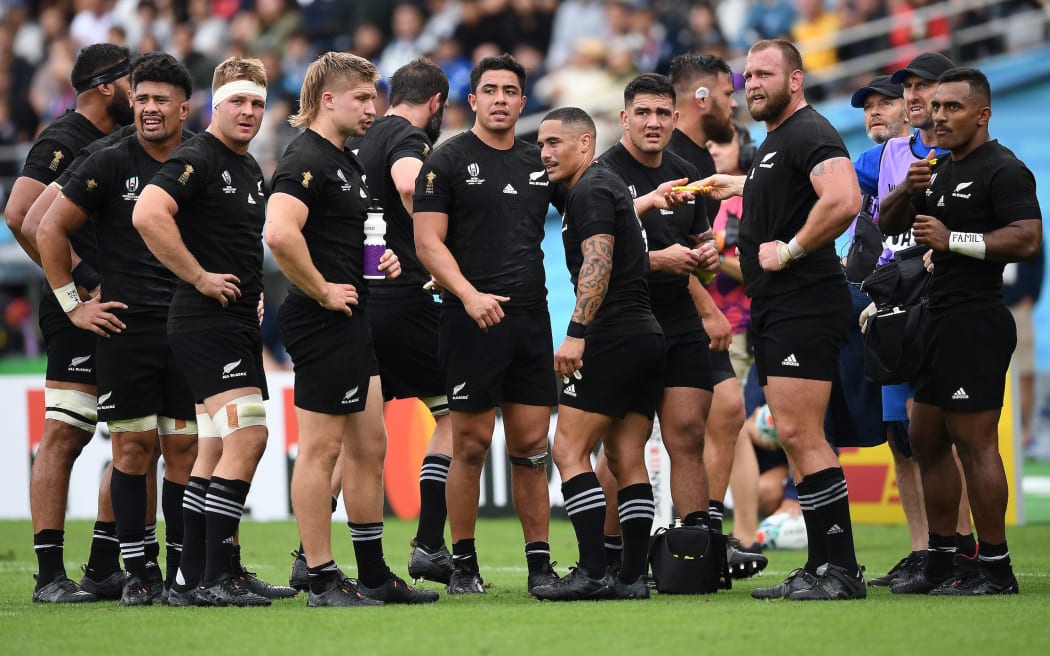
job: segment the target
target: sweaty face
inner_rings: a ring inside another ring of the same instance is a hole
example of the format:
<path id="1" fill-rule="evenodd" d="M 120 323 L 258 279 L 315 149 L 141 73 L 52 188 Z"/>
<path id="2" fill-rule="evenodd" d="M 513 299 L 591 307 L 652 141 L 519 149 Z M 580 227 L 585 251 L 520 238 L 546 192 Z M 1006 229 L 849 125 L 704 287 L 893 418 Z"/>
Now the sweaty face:
<path id="1" fill-rule="evenodd" d="M 546 120 L 541 123 L 538 134 L 538 144 L 541 149 L 541 161 L 548 174 L 550 182 L 561 182 L 571 180 L 579 171 L 583 161 L 583 151 L 580 141 L 580 136 L 559 120 Z"/>
<path id="2" fill-rule="evenodd" d="M 188 105 L 183 91 L 172 84 L 143 81 L 136 85 L 132 98 L 136 130 L 142 139 L 149 142 L 162 142 L 176 135 L 181 139 L 182 124 L 188 113 Z"/>
<path id="3" fill-rule="evenodd" d="M 701 122 L 704 133 L 709 139 L 724 143 L 730 141 L 733 135 L 732 119 L 738 105 L 734 95 L 735 90 L 730 75 L 720 72 L 709 91 L 709 95 L 706 101 L 709 105 L 708 111 L 701 115 Z"/>
<path id="4" fill-rule="evenodd" d="M 952 151 L 954 156 L 964 156 L 981 143 L 974 143 L 974 138 L 982 127 L 987 125 L 990 109 L 986 101 L 979 97 L 971 94 L 968 82 L 947 82 L 939 85 L 931 104 L 933 128 L 937 145 L 941 148 Z"/>
<path id="5" fill-rule="evenodd" d="M 666 95 L 638 94 L 621 113 L 621 120 L 625 133 L 633 148 L 639 152 L 652 154 L 662 152 L 668 144 L 677 121 L 677 117 L 671 97 Z"/>
<path id="6" fill-rule="evenodd" d="M 245 148 L 259 131 L 265 108 L 265 100 L 253 94 L 245 93 L 240 93 L 226 99 L 213 109 L 213 121 L 220 134 L 231 143 Z"/>
<path id="7" fill-rule="evenodd" d="M 377 95 L 374 83 L 369 82 L 342 88 L 332 92 L 336 119 L 342 132 L 352 137 L 364 135 L 367 130 L 373 123 L 376 113 L 374 101 Z"/>
<path id="8" fill-rule="evenodd" d="M 474 93 L 468 95 L 468 101 L 475 112 L 477 122 L 483 129 L 495 133 L 501 133 L 514 130 L 517 120 L 525 106 L 525 99 L 516 74 L 508 70 L 489 70 L 482 74 Z"/>
<path id="9" fill-rule="evenodd" d="M 748 53 L 744 76 L 746 81 L 745 88 L 749 112 L 754 121 L 773 121 L 779 118 L 790 103 L 791 98 L 790 87 L 790 75 L 791 71 L 787 71 L 782 54 L 777 48 L 767 48 L 761 51 Z"/>
<path id="10" fill-rule="evenodd" d="M 869 138 L 877 144 L 881 144 L 891 138 L 906 135 L 907 119 L 904 109 L 904 103 L 902 99 L 891 98 L 877 93 L 869 93 L 864 103 L 865 125 Z"/>
<path id="11" fill-rule="evenodd" d="M 908 75 L 902 83 L 904 91 L 903 97 L 910 127 L 922 130 L 932 127 L 933 123 L 930 105 L 937 88 L 936 81 L 927 80 L 916 75 Z"/>

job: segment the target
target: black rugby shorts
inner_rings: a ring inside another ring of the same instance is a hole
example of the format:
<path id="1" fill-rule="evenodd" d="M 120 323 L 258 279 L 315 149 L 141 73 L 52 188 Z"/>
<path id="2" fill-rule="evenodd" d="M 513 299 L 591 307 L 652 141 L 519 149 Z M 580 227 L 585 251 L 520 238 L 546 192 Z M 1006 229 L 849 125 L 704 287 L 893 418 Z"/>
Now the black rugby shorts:
<path id="1" fill-rule="evenodd" d="M 696 388 L 712 392 L 713 382 L 710 341 L 706 334 L 701 329 L 688 333 L 666 336 L 666 362 L 663 383 L 663 388 L 678 387 Z"/>
<path id="2" fill-rule="evenodd" d="M 259 326 L 232 319 L 215 325 L 208 329 L 189 332 L 172 332 L 169 324 L 168 341 L 192 391 L 195 402 L 201 402 L 205 399 L 229 390 L 250 387 L 259 387 L 264 399 L 268 398 L 267 384 L 262 361 L 262 344 Z"/>
<path id="3" fill-rule="evenodd" d="M 125 323 L 134 322 L 135 328 L 129 325 L 129 331 L 97 341 L 98 373 L 98 416 L 100 421 L 123 420 L 155 415 L 193 421 L 196 417 L 193 394 L 168 344 L 165 319 L 128 318 Z"/>
<path id="4" fill-rule="evenodd" d="M 403 294 L 386 293 L 370 297 L 366 315 L 371 328 L 375 356 L 379 364 L 384 399 L 443 396 L 445 388 L 438 356 L 438 336 L 442 306 L 428 292 L 409 290 Z"/>
<path id="5" fill-rule="evenodd" d="M 621 419 L 629 412 L 636 412 L 652 420 L 663 394 L 667 353 L 667 342 L 662 334 L 645 334 L 619 337 L 603 336 L 586 338 L 582 367 L 576 376 L 571 376 L 561 384 L 560 403 L 569 407 Z"/>
<path id="6" fill-rule="evenodd" d="M 96 357 L 96 344 L 97 336 L 93 333 L 76 327 L 62 310 L 52 293 L 46 292 L 39 305 L 39 321 L 47 359 L 46 380 L 68 383 L 74 383 L 92 386 L 96 385 L 97 364 Z"/>

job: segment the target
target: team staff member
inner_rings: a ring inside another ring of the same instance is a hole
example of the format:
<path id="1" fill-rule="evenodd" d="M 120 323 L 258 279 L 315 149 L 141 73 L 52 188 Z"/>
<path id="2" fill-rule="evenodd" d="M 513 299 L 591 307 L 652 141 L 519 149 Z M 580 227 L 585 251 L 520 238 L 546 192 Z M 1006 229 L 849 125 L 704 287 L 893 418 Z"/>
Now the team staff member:
<path id="1" fill-rule="evenodd" d="M 711 404 L 712 379 L 708 336 L 704 333 L 691 290 L 707 300 L 707 312 L 719 312 L 705 291 L 690 289 L 701 284 L 693 274 L 698 267 L 717 265 L 717 252 L 712 242 L 701 242 L 710 229 L 702 201 L 691 200 L 672 210 L 653 209 L 640 216 L 647 238 L 651 271 L 648 286 L 652 309 L 668 342 L 663 394 L 658 409 L 662 434 L 671 459 L 671 492 L 674 505 L 685 525 L 696 526 L 708 524 L 708 493 L 704 465 L 704 423 Z M 629 82 L 624 91 L 625 109 L 620 112 L 624 132 L 619 142 L 601 155 L 598 161 L 614 170 L 625 181 L 632 196 L 647 194 L 664 181 L 677 178 L 700 179 L 696 168 L 666 149 L 677 119 L 674 88 L 665 76 L 644 74 Z"/>
<path id="2" fill-rule="evenodd" d="M 39 316 L 48 362 L 45 384 L 45 429 L 33 462 L 30 484 L 31 513 L 33 520 L 34 545 L 39 567 L 33 601 L 45 603 L 72 603 L 119 596 L 123 578 L 118 559 L 119 552 L 109 500 L 109 477 L 105 475 L 99 495 L 99 513 L 89 562 L 82 583 L 84 590 L 67 577 L 64 566 L 64 521 L 71 470 L 75 460 L 94 433 L 97 418 L 94 337 L 72 325 L 49 289 L 42 295 Z M 43 131 L 28 154 L 22 171 L 12 187 L 4 212 L 9 229 L 32 260 L 40 262 L 33 232 L 23 229 L 26 216 L 41 195 L 41 211 L 50 205 L 57 190 L 48 193 L 46 188 L 65 171 L 81 149 L 116 128 L 133 121 L 128 95 L 129 50 L 110 44 L 93 44 L 80 51 L 71 72 L 71 81 L 77 93 L 76 107 L 57 119 Z M 85 230 L 73 241 L 82 262 L 77 268 L 77 280 L 86 295 L 99 285 L 93 234 Z"/>
<path id="3" fill-rule="evenodd" d="M 1005 376 L 1016 339 L 1014 321 L 1003 303 L 1001 294 L 1003 263 L 1035 257 L 1042 242 L 1042 225 L 1034 175 L 1008 150 L 990 138 L 991 94 L 986 76 L 974 68 L 956 68 L 941 74 L 931 107 L 937 144 L 951 153 L 932 166 L 927 158 L 913 162 L 903 183 L 882 201 L 880 223 L 887 231 L 900 232 L 910 227 L 915 240 L 932 248 L 933 277 L 929 288 L 927 341 L 923 365 L 918 374 L 909 437 L 922 474 L 929 534 L 929 557 L 920 577 L 926 584 L 893 591 L 947 595 L 1017 594 L 1018 586 L 1012 570 L 1005 529 L 1008 486 L 998 447 L 998 427 L 1005 386 Z M 979 542 L 977 575 L 963 579 L 953 579 L 954 530 L 962 482 L 952 456 L 952 445 L 957 443 Z"/>
<path id="4" fill-rule="evenodd" d="M 169 603 L 215 606 L 269 606 L 270 599 L 250 591 L 247 582 L 235 576 L 231 560 L 234 539 L 252 479 L 267 440 L 264 400 L 266 390 L 259 325 L 258 306 L 262 289 L 262 229 L 264 221 L 265 188 L 262 173 L 247 147 L 260 128 L 266 101 L 266 72 L 260 60 L 232 57 L 218 65 L 213 78 L 212 119 L 207 129 L 177 148 L 140 195 L 132 221 L 157 259 L 180 278 L 168 315 L 169 344 L 184 370 L 196 402 L 200 438 L 221 439 L 221 456 L 213 463 L 198 457 L 184 496 L 187 543 L 204 534 L 203 566 L 185 550 L 177 581 L 169 593 Z"/>
<path id="5" fill-rule="evenodd" d="M 797 467 L 799 497 L 807 527 L 809 550 L 806 565 L 780 585 L 751 592 L 756 598 L 823 599 L 858 599 L 867 595 L 855 554 L 846 482 L 836 457 L 825 437 L 823 424 L 840 349 L 844 343 L 851 315 L 849 294 L 833 242 L 860 210 L 860 196 L 852 163 L 837 131 L 805 101 L 801 57 L 794 45 L 784 40 L 764 40 L 752 45 L 747 57 L 745 73 L 748 108 L 753 119 L 766 122 L 768 133 L 746 178 L 717 175 L 702 182 L 718 199 L 743 194 L 743 210 L 739 246 L 745 289 L 752 298 L 750 332 L 760 379 L 786 452 Z M 829 563 L 819 576 L 816 568 Z"/>
<path id="6" fill-rule="evenodd" d="M 266 238 L 276 260 L 293 285 L 278 317 L 281 335 L 295 366 L 295 411 L 302 437 L 292 485 L 292 500 L 309 569 L 309 606 L 357 606 L 378 602 L 421 603 L 438 600 L 437 592 L 414 590 L 390 571 L 383 556 L 383 465 L 386 449 L 381 388 L 364 309 L 366 299 L 364 225 L 370 199 L 362 165 L 344 146 L 348 138 L 363 135 L 374 119 L 378 70 L 367 60 L 348 53 L 327 52 L 309 66 L 302 86 L 300 112 L 289 120 L 293 126 L 306 128 L 287 148 L 274 175 Z M 342 575 L 332 556 L 329 482 L 342 449 L 344 498 L 347 503 L 350 531 L 358 563 L 359 585 Z M 388 248 L 378 261 L 378 269 L 393 278 L 401 273 L 397 257 Z"/>
<path id="7" fill-rule="evenodd" d="M 449 594 L 484 593 L 475 546 L 475 532 L 482 466 L 491 443 L 497 405 L 501 410 L 512 469 L 513 504 L 523 526 L 530 590 L 553 577 L 549 552 L 548 431 L 551 409 L 557 398 L 549 368 L 553 360 L 541 245 L 551 189 L 536 146 L 515 138 L 514 129 L 524 105 L 525 69 L 507 54 L 483 59 L 472 71 L 469 102 L 477 117 L 473 128 L 445 142 L 424 162 L 416 182 L 413 211 L 416 249 L 420 261 L 446 291 L 438 342 L 452 418 L 453 452 L 446 489 L 449 522 L 453 544 L 453 570 L 448 588 Z"/>
<path id="8" fill-rule="evenodd" d="M 368 315 L 385 399 L 419 397 L 435 419 L 435 428 L 420 471 L 419 483 L 421 506 L 408 569 L 410 576 L 448 584 L 451 573 L 451 555 L 444 542 L 444 530 L 447 513 L 445 488 L 452 453 L 451 421 L 438 354 L 438 335 L 441 306 L 424 287 L 431 279 L 416 255 L 412 217 L 415 181 L 439 134 L 450 83 L 441 68 L 426 59 L 417 59 L 400 68 L 390 78 L 390 107 L 385 116 L 377 117 L 366 134 L 348 143 L 366 170 L 370 193 L 385 211 L 387 245 L 400 257 L 402 274 L 396 279 L 371 282 Z"/>
<path id="9" fill-rule="evenodd" d="M 157 455 L 158 437 L 165 456 L 164 494 L 169 514 L 167 543 L 182 544 L 181 496 L 196 454 L 196 426 L 192 395 L 168 347 L 166 327 L 167 312 L 177 279 L 155 259 L 132 226 L 132 213 L 142 182 L 149 181 L 166 158 L 181 142 L 193 82 L 184 66 L 168 54 L 150 52 L 136 60 L 130 74 L 136 133 L 88 157 L 73 174 L 41 223 L 36 239 L 50 286 L 65 293 L 59 299 L 71 320 L 77 327 L 100 335 L 96 349 L 98 387 L 102 392 L 98 418 L 107 421 L 112 439 L 113 463 L 111 490 L 117 533 L 127 574 L 121 597 L 121 605 L 146 605 L 160 602 L 165 584 L 154 555 L 146 552 L 147 474 Z M 90 219 L 96 230 L 103 297 L 80 301 L 73 280 L 69 238 Z"/>
<path id="10" fill-rule="evenodd" d="M 563 379 L 553 455 L 563 482 L 562 491 L 579 547 L 579 565 L 567 576 L 531 591 L 539 599 L 562 601 L 615 598 L 637 599 L 650 597 L 645 575 L 648 543 L 655 510 L 653 495 L 644 461 L 645 444 L 651 430 L 651 422 L 663 392 L 667 344 L 652 312 L 648 289 L 649 260 L 644 231 L 623 180 L 608 166 L 595 166 L 595 126 L 590 116 L 578 108 L 564 108 L 547 113 L 538 130 L 543 164 L 552 183 L 563 182 L 569 189 L 563 216 L 563 242 L 577 300 L 565 339 L 555 355 L 555 371 Z M 619 517 L 624 540 L 623 564 L 616 576 L 607 576 L 602 532 L 607 504 L 589 457 L 601 439 L 618 485 Z M 672 114 L 673 100 L 660 95 L 659 107 Z M 647 78 L 635 99 L 641 106 L 656 99 L 642 94 Z"/>

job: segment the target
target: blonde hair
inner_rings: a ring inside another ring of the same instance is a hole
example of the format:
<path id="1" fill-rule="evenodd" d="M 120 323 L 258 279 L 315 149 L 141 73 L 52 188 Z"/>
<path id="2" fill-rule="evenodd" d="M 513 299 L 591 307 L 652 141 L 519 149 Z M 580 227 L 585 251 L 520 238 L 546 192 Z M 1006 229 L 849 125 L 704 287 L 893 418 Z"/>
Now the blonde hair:
<path id="1" fill-rule="evenodd" d="M 218 65 L 215 69 L 213 77 L 212 88 L 213 93 L 226 83 L 238 80 L 247 80 L 264 87 L 268 86 L 266 70 L 263 62 L 258 59 L 250 58 L 230 57 Z"/>
<path id="2" fill-rule="evenodd" d="M 344 84 L 350 86 L 369 82 L 374 84 L 379 78 L 378 68 L 368 60 L 359 56 L 343 52 L 329 52 L 322 55 L 309 66 L 302 85 L 300 97 L 300 111 L 289 118 L 289 123 L 295 128 L 304 128 L 316 118 L 320 109 L 322 93 L 336 84 Z"/>

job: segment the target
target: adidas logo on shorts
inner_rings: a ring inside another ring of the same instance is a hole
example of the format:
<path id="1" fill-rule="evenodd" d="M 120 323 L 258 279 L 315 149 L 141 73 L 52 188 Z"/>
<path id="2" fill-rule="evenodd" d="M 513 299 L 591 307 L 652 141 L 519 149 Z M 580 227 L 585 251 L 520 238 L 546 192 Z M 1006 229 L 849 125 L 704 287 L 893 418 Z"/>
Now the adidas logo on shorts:
<path id="1" fill-rule="evenodd" d="M 784 366 L 799 367 L 800 363 L 799 362 L 794 354 L 791 354 L 783 360 L 781 364 Z"/>
<path id="2" fill-rule="evenodd" d="M 563 389 L 563 393 L 568 396 L 576 397 L 576 392 L 575 388 L 574 383 L 568 385 Z"/>
<path id="3" fill-rule="evenodd" d="M 957 390 L 956 390 L 952 396 L 952 400 L 967 400 L 970 398 L 964 389 L 961 387 Z"/>
<path id="4" fill-rule="evenodd" d="M 826 535 L 830 535 L 841 534 L 845 531 L 837 524 L 834 524 L 827 530 Z"/>

